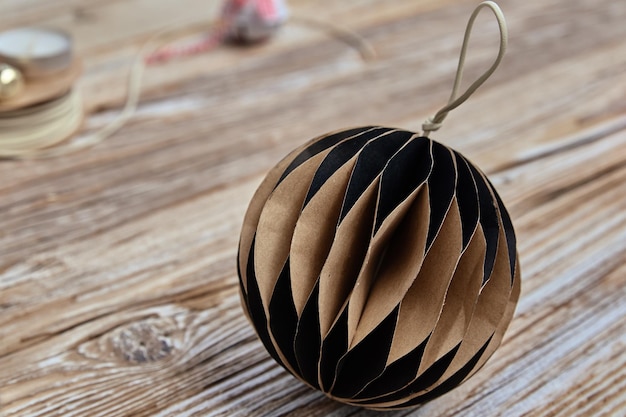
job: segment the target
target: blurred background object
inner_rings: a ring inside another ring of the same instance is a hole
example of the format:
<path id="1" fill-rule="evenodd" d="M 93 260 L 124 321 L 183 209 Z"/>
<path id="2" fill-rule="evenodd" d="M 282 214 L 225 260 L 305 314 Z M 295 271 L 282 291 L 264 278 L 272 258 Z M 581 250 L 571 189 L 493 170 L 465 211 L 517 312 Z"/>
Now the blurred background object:
<path id="1" fill-rule="evenodd" d="M 10 65 L 6 64 L 0 64 L 0 99 L 7 99 L 16 96 L 23 88 L 24 84 L 23 77 L 20 71 L 16 68 Z"/>

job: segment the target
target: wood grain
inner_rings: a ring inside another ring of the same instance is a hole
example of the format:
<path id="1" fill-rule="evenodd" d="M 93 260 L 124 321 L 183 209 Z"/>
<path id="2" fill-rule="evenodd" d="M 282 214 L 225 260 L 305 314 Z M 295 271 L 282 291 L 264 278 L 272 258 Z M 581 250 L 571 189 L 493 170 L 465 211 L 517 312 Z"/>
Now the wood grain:
<path id="1" fill-rule="evenodd" d="M 292 0 L 294 14 L 312 14 L 353 28 L 377 48 L 379 59 L 366 63 L 347 46 L 307 27 L 290 24 L 271 42 L 249 48 L 225 47 L 210 53 L 149 69 L 138 114 L 122 131 L 87 152 L 46 161 L 1 161 L 0 167 L 0 416 L 374 416 L 378 413 L 340 405 L 298 383 L 268 357 L 239 307 L 235 266 L 237 240 L 246 206 L 265 173 L 288 151 L 320 133 L 350 126 L 380 124 L 418 130 L 423 119 L 440 107 L 450 91 L 464 25 L 476 2 L 467 0 L 368 0 L 334 1 Z M 626 2 L 611 0 L 500 0 L 510 25 L 510 50 L 501 68 L 473 98 L 451 114 L 434 138 L 460 150 L 489 174 L 511 212 L 518 236 L 523 281 L 521 300 L 502 346 L 480 372 L 456 390 L 417 409 L 385 414 L 393 416 L 626 416 L 626 108 Z M 174 23 L 174 37 L 199 34 L 220 3 L 202 1 L 0 0 L 0 27 L 37 24 L 65 27 L 74 33 L 86 68 L 80 86 L 91 114 L 85 134 L 112 119 L 124 98 L 127 69 L 138 48 L 160 27 Z M 497 46 L 496 25 L 484 14 L 470 45 L 468 81 L 490 63 Z"/>

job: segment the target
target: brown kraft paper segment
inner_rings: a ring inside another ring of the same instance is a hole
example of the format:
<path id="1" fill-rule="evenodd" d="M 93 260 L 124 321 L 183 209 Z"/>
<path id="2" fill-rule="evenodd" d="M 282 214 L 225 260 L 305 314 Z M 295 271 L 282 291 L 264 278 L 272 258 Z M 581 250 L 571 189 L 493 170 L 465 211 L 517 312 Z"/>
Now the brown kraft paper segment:
<path id="1" fill-rule="evenodd" d="M 485 254 L 485 243 L 481 228 L 477 228 L 460 260 L 447 292 L 440 318 L 426 346 L 418 374 L 423 372 L 462 341 L 470 323 L 477 301 L 482 282 L 483 266 L 482 262 Z"/>
<path id="2" fill-rule="evenodd" d="M 254 265 L 260 292 L 267 314 L 270 301 L 276 281 L 289 255 L 293 231 L 301 211 L 308 188 L 302 186 L 303 182 L 307 185 L 325 154 L 320 154 L 305 162 L 279 184 L 267 200 L 260 217 L 256 233 L 256 237 Z"/>
<path id="3" fill-rule="evenodd" d="M 333 174 L 303 209 L 296 223 L 290 250 L 290 269 L 292 277 L 299 277 L 291 282 L 293 297 L 298 314 L 301 314 L 305 304 L 319 278 L 323 266 L 333 243 L 336 227 L 343 201 L 343 197 L 356 157 L 354 157 Z M 320 302 L 320 311 L 324 311 L 324 305 Z"/>
<path id="4" fill-rule="evenodd" d="M 410 352 L 423 342 L 426 337 L 433 331 L 441 311 L 445 294 L 458 262 L 458 255 L 461 251 L 461 224 L 457 206 L 454 199 L 452 204 L 435 240 L 423 263 L 420 271 L 412 286 L 402 299 L 399 318 L 388 361 L 390 363 Z"/>
<path id="5" fill-rule="evenodd" d="M 325 337 L 345 305 L 354 286 L 368 249 L 371 236 L 371 225 L 375 211 L 378 183 L 374 182 L 367 189 L 338 227 L 336 235 L 330 251 L 320 274 L 320 297 L 322 308 L 320 308 L 320 321 L 322 337 Z"/>
<path id="6" fill-rule="evenodd" d="M 516 263 L 515 278 L 509 300 L 507 304 L 505 312 L 494 335 L 480 359 L 472 371 L 464 380 L 464 381 L 471 377 L 476 372 L 482 368 L 482 367 L 501 344 L 503 337 L 513 317 L 516 306 L 520 295 L 521 289 L 520 270 L 519 263 Z"/>
<path id="7" fill-rule="evenodd" d="M 274 189 L 282 174 L 285 169 L 301 151 L 305 147 L 303 146 L 292 152 L 271 169 L 254 194 L 246 213 L 242 228 L 239 246 L 240 257 L 239 258 L 239 267 L 240 271 L 245 271 L 248 260 L 249 250 L 257 230 L 260 216 L 263 209 L 268 198 Z M 244 289 L 247 289 L 247 280 L 243 280 Z"/>
<path id="8" fill-rule="evenodd" d="M 363 266 L 355 285 L 355 289 L 349 299 L 348 340 L 351 347 L 359 343 L 385 317 L 384 313 L 390 313 L 394 306 L 374 303 L 368 303 L 372 288 L 375 284 L 382 260 L 386 254 L 388 242 L 410 208 L 414 200 L 423 188 L 419 187 L 404 200 L 393 214 L 383 224 L 376 235 L 372 239 Z"/>

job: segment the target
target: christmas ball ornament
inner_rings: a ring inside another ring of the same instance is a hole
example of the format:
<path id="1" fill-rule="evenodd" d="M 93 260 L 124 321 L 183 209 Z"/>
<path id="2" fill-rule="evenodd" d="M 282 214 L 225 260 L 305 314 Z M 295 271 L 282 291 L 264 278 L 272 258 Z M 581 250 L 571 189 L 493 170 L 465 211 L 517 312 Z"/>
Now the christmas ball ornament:
<path id="1" fill-rule="evenodd" d="M 493 72 L 501 60 L 506 44 L 506 29 L 500 9 L 492 2 L 482 2 L 472 15 L 467 29 L 452 96 L 448 104 L 423 125 L 423 134 L 392 128 L 372 126 L 343 130 L 318 137 L 292 152 L 271 170 L 255 194 L 246 213 L 240 240 L 238 266 L 243 307 L 268 353 L 288 371 L 308 385 L 343 403 L 375 409 L 408 408 L 444 394 L 474 374 L 496 350 L 512 317 L 520 290 L 520 271 L 512 222 L 499 196 L 484 174 L 462 154 L 427 137 L 440 127 L 448 112 L 466 100 Z M 500 52 L 492 67 L 457 98 L 469 34 L 478 11 L 485 6 L 493 10 L 500 24 Z"/>
<path id="2" fill-rule="evenodd" d="M 15 96 L 22 90 L 24 86 L 24 82 L 23 77 L 19 70 L 12 66 L 7 64 L 0 64 L 0 100 L 10 98 Z"/>
<path id="3" fill-rule="evenodd" d="M 285 0 L 227 0 L 224 5 L 222 16 L 228 27 L 227 34 L 229 38 L 235 41 L 250 43 L 262 41 L 268 38 L 276 32 L 286 21 L 288 17 L 288 10 Z"/>

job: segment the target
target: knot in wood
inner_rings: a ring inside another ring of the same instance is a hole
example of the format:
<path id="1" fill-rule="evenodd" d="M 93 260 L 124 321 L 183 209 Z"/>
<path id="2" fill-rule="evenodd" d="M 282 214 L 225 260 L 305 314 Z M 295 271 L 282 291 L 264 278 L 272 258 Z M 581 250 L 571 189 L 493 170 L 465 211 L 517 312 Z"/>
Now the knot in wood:
<path id="1" fill-rule="evenodd" d="M 175 344 L 173 340 L 172 333 L 176 330 L 172 326 L 154 319 L 148 319 L 137 323 L 133 323 L 126 327 L 118 330 L 113 336 L 111 342 L 116 356 L 125 361 L 132 363 L 139 364 L 159 361 L 171 355 L 175 349 Z"/>

